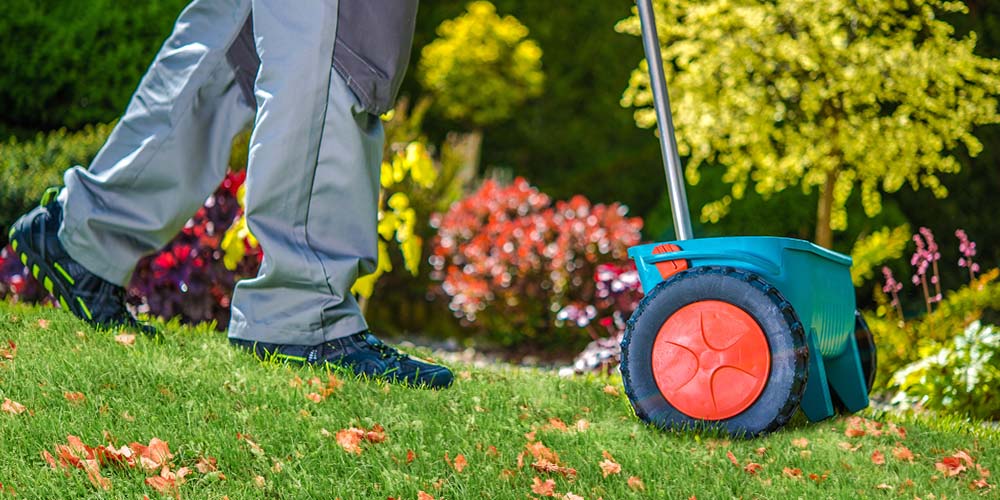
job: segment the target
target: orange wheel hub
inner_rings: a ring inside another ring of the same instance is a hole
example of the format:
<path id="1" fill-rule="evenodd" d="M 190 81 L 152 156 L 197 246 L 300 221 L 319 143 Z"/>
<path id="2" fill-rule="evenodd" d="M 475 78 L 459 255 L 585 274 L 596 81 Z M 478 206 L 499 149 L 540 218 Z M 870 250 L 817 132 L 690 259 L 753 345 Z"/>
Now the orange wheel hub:
<path id="1" fill-rule="evenodd" d="M 673 407 L 690 417 L 705 420 L 721 420 L 737 415 L 752 405 L 764 390 L 770 371 L 770 351 L 764 332 L 753 318 L 741 308 L 723 301 L 705 300 L 682 307 L 669 317 L 660 328 L 653 346 L 652 369 L 655 381 L 661 393 Z"/>

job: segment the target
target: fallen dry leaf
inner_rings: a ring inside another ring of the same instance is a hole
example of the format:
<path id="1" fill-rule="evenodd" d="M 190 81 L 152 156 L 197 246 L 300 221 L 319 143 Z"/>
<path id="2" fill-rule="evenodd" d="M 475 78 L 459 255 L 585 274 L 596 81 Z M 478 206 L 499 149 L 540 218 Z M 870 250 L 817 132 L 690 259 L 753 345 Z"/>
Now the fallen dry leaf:
<path id="1" fill-rule="evenodd" d="M 48 320 L 44 319 L 38 319 L 37 323 L 39 327 L 39 328 L 46 329 L 48 328 L 50 323 Z"/>
<path id="2" fill-rule="evenodd" d="M 80 392 L 64 392 L 64 398 L 71 403 L 77 404 L 83 402 L 85 398 L 84 394 Z"/>
<path id="3" fill-rule="evenodd" d="M 796 447 L 802 448 L 806 448 L 809 444 L 809 440 L 806 438 L 798 438 L 791 441 L 791 444 Z"/>
<path id="4" fill-rule="evenodd" d="M 412 450 L 408 449 L 407 452 L 406 458 L 406 462 L 407 464 L 411 463 L 415 460 L 416 456 L 415 452 Z"/>
<path id="5" fill-rule="evenodd" d="M 553 417 L 554 418 L 549 418 L 546 428 L 563 432 L 567 432 L 569 429 L 566 423 L 561 420 L 561 419 Z"/>
<path id="6" fill-rule="evenodd" d="M 756 449 L 755 452 L 758 456 L 762 456 L 766 454 L 767 450 L 768 449 L 764 447 L 760 447 Z"/>
<path id="7" fill-rule="evenodd" d="M 890 490 L 894 489 L 892 486 L 885 483 L 880 483 L 874 488 L 884 490 Z"/>
<path id="8" fill-rule="evenodd" d="M 576 495 L 571 492 L 567 492 L 562 498 L 562 500 L 584 500 L 584 498 L 580 496 Z"/>
<path id="9" fill-rule="evenodd" d="M 127 346 L 131 346 L 135 344 L 136 338 L 135 334 L 126 333 L 124 334 L 119 334 L 114 337 L 115 342 Z"/>
<path id="10" fill-rule="evenodd" d="M 364 430 L 352 427 L 348 429 L 343 429 L 337 432 L 336 437 L 336 441 L 345 451 L 359 455 L 363 452 L 360 447 L 360 444 L 365 434 Z"/>
<path id="11" fill-rule="evenodd" d="M 418 493 L 417 499 L 420 500 L 435 500 L 433 496 L 421 490 Z"/>
<path id="12" fill-rule="evenodd" d="M 316 403 L 320 403 L 324 398 L 320 394 L 313 392 L 312 392 L 305 395 L 305 398 Z"/>
<path id="13" fill-rule="evenodd" d="M 630 476 L 627 481 L 627 485 L 634 491 L 645 491 L 645 486 L 642 480 L 638 477 L 634 476 Z"/>
<path id="14" fill-rule="evenodd" d="M 792 468 L 784 467 L 782 473 L 786 477 L 797 479 L 802 479 L 802 470 L 799 468 Z"/>
<path id="15" fill-rule="evenodd" d="M 463 454 L 458 454 L 455 458 L 454 462 L 452 465 L 456 472 L 461 473 L 464 468 L 466 467 L 467 463 L 466 459 Z"/>
<path id="16" fill-rule="evenodd" d="M 885 457 L 883 453 L 878 450 L 874 450 L 871 456 L 871 460 L 873 464 L 878 465 L 885 465 Z"/>
<path id="17" fill-rule="evenodd" d="M 840 441 L 837 446 L 846 451 L 854 452 L 861 448 L 862 444 L 858 443 L 857 445 L 852 445 L 851 443 Z"/>
<path id="18" fill-rule="evenodd" d="M 914 462 L 914 456 L 912 452 L 906 447 L 898 443 L 892 450 L 892 455 L 897 459 L 903 461 Z"/>
<path id="19" fill-rule="evenodd" d="M 263 448 L 254 441 L 252 440 L 251 436 L 237 432 L 236 439 L 245 442 L 249 446 L 251 453 L 256 456 L 261 457 L 265 455 Z"/>
<path id="20" fill-rule="evenodd" d="M 0 407 L 3 412 L 13 415 L 17 415 L 22 413 L 27 410 L 25 406 L 8 398 L 6 398 Z"/>
<path id="21" fill-rule="evenodd" d="M 606 458 L 598 464 L 601 469 L 603 476 L 605 478 L 613 474 L 619 474 L 621 471 L 621 465 L 609 458 Z"/>
<path id="22" fill-rule="evenodd" d="M 589 429 L 590 425 L 589 421 L 588 421 L 584 419 L 580 419 L 575 422 L 575 427 L 577 431 L 581 432 L 585 431 Z"/>
<path id="23" fill-rule="evenodd" d="M 184 467 L 175 472 L 170 471 L 169 467 L 163 466 L 158 476 L 149 477 L 145 480 L 146 484 L 152 487 L 159 492 L 163 494 L 171 494 L 179 499 L 179 486 L 185 482 L 184 477 L 189 474 L 189 469 Z"/>
<path id="24" fill-rule="evenodd" d="M 941 472 L 947 477 L 951 477 L 956 476 L 967 470 L 967 466 L 971 467 L 975 461 L 964 451 L 961 450 L 950 456 L 942 458 L 941 461 L 935 463 L 935 468 Z"/>
<path id="25" fill-rule="evenodd" d="M 555 488 L 555 481 L 551 479 L 546 479 L 544 482 L 537 476 L 533 478 L 532 492 L 539 495 L 550 497 L 556 497 L 557 495 L 554 490 Z"/>
<path id="26" fill-rule="evenodd" d="M 753 462 L 750 462 L 743 468 L 745 472 L 752 475 L 757 475 L 755 474 L 764 467 L 761 464 Z"/>
<path id="27" fill-rule="evenodd" d="M 575 479 L 577 472 L 575 468 L 560 466 L 543 459 L 541 459 L 531 464 L 532 468 L 539 472 L 546 473 L 557 473 L 570 480 Z"/>
<path id="28" fill-rule="evenodd" d="M 266 486 L 266 481 L 264 477 L 257 474 L 254 478 L 254 484 L 259 488 L 265 488 Z"/>
<path id="29" fill-rule="evenodd" d="M 605 385 L 602 391 L 606 394 L 617 397 L 620 395 L 619 391 L 617 387 L 612 385 Z"/>
<path id="30" fill-rule="evenodd" d="M 740 466 L 740 465 L 734 454 L 730 451 L 727 450 L 726 455 L 730 462 L 734 465 L 738 467 Z"/>
<path id="31" fill-rule="evenodd" d="M 0 359 L 11 360 L 15 358 L 17 350 L 17 346 L 13 341 L 8 339 L 6 342 L 8 346 L 4 347 L 0 347 Z"/>
<path id="32" fill-rule="evenodd" d="M 825 471 L 822 475 L 814 474 L 816 473 L 811 473 L 808 475 L 809 479 L 817 483 L 821 483 L 828 479 L 829 475 L 829 471 Z"/>
<path id="33" fill-rule="evenodd" d="M 195 467 L 198 472 L 203 474 L 216 471 L 218 470 L 217 465 L 217 459 L 213 457 L 205 457 L 203 456 L 198 458 Z"/>
<path id="34" fill-rule="evenodd" d="M 558 454 L 546 447 L 541 441 L 537 442 L 530 442 L 525 445 L 525 448 L 535 460 L 546 460 L 555 464 L 559 464 L 560 460 Z"/>

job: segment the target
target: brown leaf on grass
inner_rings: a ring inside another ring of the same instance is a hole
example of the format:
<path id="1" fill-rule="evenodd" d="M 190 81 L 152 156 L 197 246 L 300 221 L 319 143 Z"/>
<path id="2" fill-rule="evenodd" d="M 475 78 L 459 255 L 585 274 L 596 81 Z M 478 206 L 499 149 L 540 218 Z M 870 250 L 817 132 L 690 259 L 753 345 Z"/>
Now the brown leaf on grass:
<path id="1" fill-rule="evenodd" d="M 525 445 L 526 451 L 536 460 L 541 460 L 543 459 L 556 464 L 561 463 L 557 453 L 545 446 L 542 442 L 538 441 L 539 442 L 530 442 Z"/>
<path id="2" fill-rule="evenodd" d="M 580 419 L 575 422 L 575 427 L 578 432 L 583 432 L 589 429 L 590 427 L 590 422 L 585 419 Z"/>
<path id="3" fill-rule="evenodd" d="M 548 423 L 545 428 L 563 432 L 569 431 L 567 424 L 560 419 L 553 417 L 554 418 L 549 418 Z"/>
<path id="4" fill-rule="evenodd" d="M 811 473 L 808 475 L 809 479 L 817 483 L 821 483 L 828 479 L 829 475 L 829 471 L 825 471 L 822 475 L 814 474 L 816 473 Z"/>
<path id="5" fill-rule="evenodd" d="M 487 447 L 486 453 L 487 455 L 493 457 L 499 457 L 499 452 L 498 450 L 495 446 L 491 445 Z"/>
<path id="6" fill-rule="evenodd" d="M 531 431 L 529 432 L 524 434 L 525 440 L 526 438 L 529 442 L 531 441 L 535 441 L 536 437 L 536 431 Z"/>
<path id="7" fill-rule="evenodd" d="M 139 463 L 146 471 L 152 471 L 164 466 L 173 458 L 173 454 L 169 450 L 168 443 L 157 438 L 152 438 L 147 446 L 137 443 L 131 443 L 131 448 L 139 457 Z"/>
<path id="8" fill-rule="evenodd" d="M 991 485 L 983 478 L 979 478 L 981 479 L 973 480 L 970 484 L 970 489 L 974 490 L 979 489 L 992 489 L 992 485 Z"/>
<path id="9" fill-rule="evenodd" d="M 365 435 L 365 440 L 372 443 L 380 443 L 386 440 L 386 435 L 384 429 L 380 424 L 374 424 L 371 430 L 367 431 Z"/>
<path id="10" fill-rule="evenodd" d="M 5 347 L 0 347 L 0 359 L 11 360 L 15 358 L 17 350 L 17 346 L 13 341 L 8 339 L 6 342 L 7 346 Z"/>
<path id="11" fill-rule="evenodd" d="M 551 479 L 546 479 L 544 482 L 537 476 L 533 478 L 532 492 L 539 495 L 549 497 L 556 497 L 555 488 L 555 481 Z"/>
<path id="12" fill-rule="evenodd" d="M 251 453 L 259 457 L 263 457 L 265 454 L 263 448 L 254 441 L 251 436 L 237 432 L 236 439 L 242 441 L 247 444 L 250 449 Z"/>
<path id="13" fill-rule="evenodd" d="M 885 465 L 885 457 L 882 452 L 878 450 L 874 450 L 871 456 L 871 460 L 873 464 L 878 465 Z"/>
<path id="14" fill-rule="evenodd" d="M 458 454 L 455 458 L 453 465 L 454 469 L 459 473 L 466 467 L 467 463 L 466 459 L 463 454 Z"/>
<path id="15" fill-rule="evenodd" d="M 905 439 L 907 435 L 907 432 L 905 428 L 901 426 L 897 426 L 897 425 L 893 423 L 889 423 L 888 426 L 889 432 L 897 435 L 900 439 Z"/>
<path id="16" fill-rule="evenodd" d="M 305 395 L 305 398 L 316 403 L 320 403 L 325 398 L 318 393 L 312 392 Z"/>
<path id="17" fill-rule="evenodd" d="M 601 468 L 603 476 L 605 478 L 613 474 L 619 474 L 621 471 L 621 467 L 613 458 L 607 451 L 603 451 L 603 455 L 605 459 L 599 463 L 599 467 Z"/>
<path id="18" fill-rule="evenodd" d="M 46 329 L 49 327 L 50 322 L 46 319 L 38 319 L 37 324 L 39 328 Z"/>
<path id="19" fill-rule="evenodd" d="M 584 500 L 584 498 L 571 492 L 567 492 L 567 493 L 563 495 L 562 500 Z"/>
<path id="20" fill-rule="evenodd" d="M 783 476 L 795 479 L 802 479 L 802 470 L 799 468 L 791 468 L 785 467 L 782 472 Z"/>
<path id="21" fill-rule="evenodd" d="M 852 427 L 848 427 L 845 431 L 845 435 L 848 437 L 861 437 L 867 434 L 865 430 Z"/>
<path id="22" fill-rule="evenodd" d="M 188 468 L 184 467 L 180 468 L 176 473 L 171 471 L 168 466 L 163 466 L 158 476 L 149 477 L 145 480 L 146 484 L 152 487 L 162 494 L 171 494 L 176 498 L 180 498 L 179 486 L 185 482 L 184 478 L 190 472 Z"/>
<path id="23" fill-rule="evenodd" d="M 433 496 L 419 489 L 417 497 L 417 500 L 435 500 Z"/>
<path id="24" fill-rule="evenodd" d="M 914 461 L 914 456 L 912 452 L 906 447 L 898 443 L 892 450 L 892 455 L 898 460 L 912 462 Z"/>
<path id="25" fill-rule="evenodd" d="M 886 490 L 890 490 L 894 489 L 894 487 L 885 483 L 881 483 L 875 486 L 876 489 Z"/>
<path id="26" fill-rule="evenodd" d="M 415 452 L 413 450 L 409 449 L 407 451 L 406 458 L 406 462 L 407 464 L 411 463 L 415 460 L 416 456 Z"/>
<path id="27" fill-rule="evenodd" d="M 11 415 L 17 415 L 22 413 L 27 410 L 25 406 L 8 398 L 6 398 L 0 407 L 0 410 Z"/>
<path id="28" fill-rule="evenodd" d="M 71 403 L 77 404 L 82 403 L 85 399 L 85 395 L 81 392 L 64 392 L 64 398 Z"/>
<path id="29" fill-rule="evenodd" d="M 734 465 L 738 467 L 740 466 L 740 465 L 734 454 L 731 451 L 727 450 L 726 455 L 730 462 Z"/>
<path id="30" fill-rule="evenodd" d="M 760 463 L 750 462 L 742 469 L 749 474 L 754 475 L 764 467 Z"/>
<path id="31" fill-rule="evenodd" d="M 202 456 L 198 458 L 198 459 L 195 465 L 196 470 L 200 473 L 205 474 L 210 472 L 214 472 L 218 470 L 217 465 L 217 459 L 210 456 L 206 457 Z"/>
<path id="32" fill-rule="evenodd" d="M 603 392 L 608 395 L 612 396 L 617 397 L 620 395 L 619 391 L 617 387 L 612 385 L 605 385 L 603 389 Z"/>
<path id="33" fill-rule="evenodd" d="M 798 439 L 793 439 L 791 442 L 792 445 L 799 448 L 807 448 L 809 445 L 809 440 L 806 438 L 796 438 Z"/>
<path id="34" fill-rule="evenodd" d="M 758 456 L 763 456 L 766 454 L 767 450 L 767 448 L 765 447 L 760 447 L 756 449 L 755 452 Z"/>
<path id="35" fill-rule="evenodd" d="M 537 471 L 543 473 L 557 473 L 570 480 L 575 479 L 577 473 L 576 469 L 569 467 L 563 467 L 543 459 L 541 459 L 531 464 L 531 467 Z"/>
<path id="36" fill-rule="evenodd" d="M 88 479 L 94 487 L 107 491 L 111 489 L 111 483 L 110 479 L 103 477 L 100 473 L 100 467 L 99 462 L 95 459 L 81 460 L 81 468 L 86 472 Z"/>
<path id="37" fill-rule="evenodd" d="M 359 455 L 362 453 L 360 446 L 366 431 L 354 427 L 347 429 L 343 429 L 337 432 L 336 437 L 336 441 L 345 451 Z"/>
<path id="38" fill-rule="evenodd" d="M 265 488 L 266 486 L 266 480 L 263 476 L 259 475 L 256 475 L 253 480 L 256 487 L 261 488 Z"/>
<path id="39" fill-rule="evenodd" d="M 947 477 L 951 477 L 959 475 L 973 465 L 974 461 L 970 455 L 962 449 L 951 456 L 945 457 L 935 463 L 935 468 Z"/>
<path id="40" fill-rule="evenodd" d="M 127 346 L 131 346 L 135 344 L 136 338 L 136 334 L 126 333 L 124 334 L 119 334 L 114 337 L 115 342 L 119 343 L 119 344 Z"/>
<path id="41" fill-rule="evenodd" d="M 859 443 L 857 445 L 853 445 L 850 443 L 842 441 L 838 443 L 838 447 L 846 451 L 854 452 L 861 448 L 863 444 Z"/>
<path id="42" fill-rule="evenodd" d="M 630 476 L 627 481 L 627 485 L 634 491 L 645 491 L 645 486 L 642 480 L 638 477 L 634 476 Z"/>

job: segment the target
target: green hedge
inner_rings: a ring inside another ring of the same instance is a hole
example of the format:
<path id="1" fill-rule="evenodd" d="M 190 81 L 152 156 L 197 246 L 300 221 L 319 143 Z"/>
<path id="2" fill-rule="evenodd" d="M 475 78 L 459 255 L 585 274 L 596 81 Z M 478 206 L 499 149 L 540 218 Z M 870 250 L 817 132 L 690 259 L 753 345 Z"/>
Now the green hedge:
<path id="1" fill-rule="evenodd" d="M 40 133 L 32 139 L 21 141 L 11 138 L 0 144 L 0 228 L 8 228 L 16 218 L 37 204 L 44 190 L 50 186 L 62 186 L 62 172 L 74 165 L 87 165 L 96 154 L 111 131 L 112 125 L 86 126 L 82 131 L 70 133 L 63 129 L 45 134 Z M 5 246 L 7 242 L 7 231 L 3 230 L 0 242 Z"/>
<path id="2" fill-rule="evenodd" d="M 0 136 L 13 133 L 24 135 L 25 131 L 51 130 L 63 127 L 77 129 L 87 124 L 112 121 L 123 110 L 131 93 L 172 26 L 186 0 L 149 0 L 138 2 L 107 0 L 3 0 L 4 13 L 0 18 L 0 104 Z"/>

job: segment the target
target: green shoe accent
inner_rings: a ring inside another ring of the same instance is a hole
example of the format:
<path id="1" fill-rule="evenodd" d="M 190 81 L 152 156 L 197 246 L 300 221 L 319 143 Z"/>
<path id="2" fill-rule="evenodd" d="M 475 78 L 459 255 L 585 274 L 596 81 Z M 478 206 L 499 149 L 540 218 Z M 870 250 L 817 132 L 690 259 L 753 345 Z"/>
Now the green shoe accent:
<path id="1" fill-rule="evenodd" d="M 23 265 L 26 266 L 27 266 L 28 261 L 27 256 L 26 254 L 20 254 L 20 259 Z"/>
<path id="2" fill-rule="evenodd" d="M 39 271 L 40 271 L 38 266 L 37 264 L 32 266 L 32 273 L 33 277 L 37 280 L 39 277 Z"/>
<path id="3" fill-rule="evenodd" d="M 92 320 L 93 318 L 91 313 L 82 298 L 78 297 L 77 296 L 77 301 L 81 307 L 87 318 Z"/>
<path id="4" fill-rule="evenodd" d="M 50 294 L 54 294 L 53 287 L 53 283 L 50 278 L 46 276 L 44 279 L 43 285 L 44 287 Z"/>
<path id="5" fill-rule="evenodd" d="M 60 191 L 60 188 L 54 187 L 48 187 L 41 198 L 40 206 L 45 206 L 49 204 L 53 200 L 57 197 Z"/>
<path id="6" fill-rule="evenodd" d="M 16 253 L 18 246 L 18 241 L 16 240 L 11 240 L 11 247 Z"/>
<path id="7" fill-rule="evenodd" d="M 14 236 L 16 228 L 13 226 L 12 226 L 9 231 L 8 235 L 8 239 L 11 240 L 15 237 Z"/>
<path id="8" fill-rule="evenodd" d="M 272 356 L 277 359 L 281 359 L 305 363 L 307 358 L 304 357 L 289 355 L 278 353 L 273 353 Z"/>
<path id="9" fill-rule="evenodd" d="M 75 285 L 75 281 L 68 273 L 58 262 L 53 264 L 55 268 L 71 285 Z"/>
<path id="10" fill-rule="evenodd" d="M 69 306 L 64 297 L 60 296 L 58 299 L 61 307 L 65 310 L 68 311 L 70 310 Z"/>

